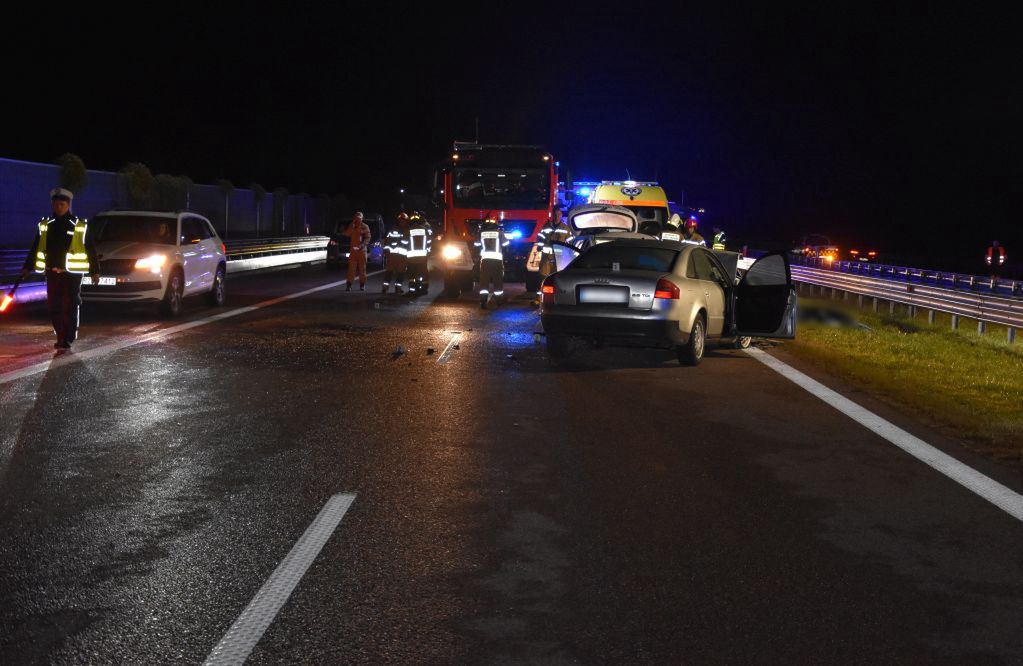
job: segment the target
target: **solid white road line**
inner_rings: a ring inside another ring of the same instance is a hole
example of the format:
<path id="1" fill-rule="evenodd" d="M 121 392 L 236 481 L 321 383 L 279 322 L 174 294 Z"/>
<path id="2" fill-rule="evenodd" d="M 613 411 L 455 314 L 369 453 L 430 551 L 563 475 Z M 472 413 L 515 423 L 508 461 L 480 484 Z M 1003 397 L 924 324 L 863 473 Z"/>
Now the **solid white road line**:
<path id="1" fill-rule="evenodd" d="M 126 339 L 92 348 L 60 355 L 15 371 L 0 374 L 0 385 L 76 362 L 109 354 L 134 345 L 155 341 L 186 330 L 250 312 L 314 293 L 346 284 L 348 280 L 341 280 L 309 289 L 296 293 L 279 297 L 248 306 L 224 312 L 201 319 L 188 322 L 135 337 Z M 367 274 L 367 277 L 378 275 L 384 271 L 377 271 Z"/>
<path id="2" fill-rule="evenodd" d="M 461 334 L 459 333 L 455 333 L 435 363 L 440 364 L 446 364 L 453 349 L 460 338 Z"/>
<path id="3" fill-rule="evenodd" d="M 1000 508 L 1018 520 L 1023 521 L 1023 496 L 955 459 L 825 386 L 774 357 L 756 348 L 749 348 L 745 352 L 850 418 L 966 488 Z"/>
<path id="4" fill-rule="evenodd" d="M 243 664 L 327 541 L 335 530 L 355 499 L 355 494 L 339 494 L 332 496 L 288 554 L 281 562 L 217 645 L 213 649 L 204 663 L 210 665 Z"/>

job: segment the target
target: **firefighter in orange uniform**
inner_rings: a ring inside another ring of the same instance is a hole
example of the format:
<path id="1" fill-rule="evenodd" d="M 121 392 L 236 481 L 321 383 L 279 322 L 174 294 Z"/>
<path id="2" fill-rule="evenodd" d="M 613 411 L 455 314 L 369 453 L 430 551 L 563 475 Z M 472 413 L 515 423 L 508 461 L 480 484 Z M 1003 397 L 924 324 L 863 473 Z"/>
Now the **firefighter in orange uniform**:
<path id="1" fill-rule="evenodd" d="M 359 291 L 365 291 L 367 254 L 371 240 L 371 233 L 369 227 L 363 222 L 363 212 L 357 212 L 354 216 L 352 222 L 345 231 L 345 235 L 350 239 L 346 291 L 350 291 L 357 271 L 360 284 Z"/>

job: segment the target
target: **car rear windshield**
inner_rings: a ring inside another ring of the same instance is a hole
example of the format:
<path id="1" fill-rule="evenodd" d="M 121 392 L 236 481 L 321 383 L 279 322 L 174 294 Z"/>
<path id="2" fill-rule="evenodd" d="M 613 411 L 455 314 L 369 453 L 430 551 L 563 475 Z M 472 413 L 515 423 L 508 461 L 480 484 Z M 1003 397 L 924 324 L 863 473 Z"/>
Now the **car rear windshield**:
<path id="1" fill-rule="evenodd" d="M 156 244 L 175 245 L 177 241 L 177 220 L 173 218 L 119 215 L 117 216 L 98 216 L 90 223 L 90 227 L 94 228 L 98 227 L 96 242 L 136 242 Z"/>
<path id="2" fill-rule="evenodd" d="M 604 268 L 613 269 L 617 263 L 617 270 L 646 270 L 658 272 L 670 272 L 680 251 L 668 248 L 640 247 L 623 245 L 611 242 L 594 246 L 582 254 L 571 264 L 571 268 L 596 269 Z"/>

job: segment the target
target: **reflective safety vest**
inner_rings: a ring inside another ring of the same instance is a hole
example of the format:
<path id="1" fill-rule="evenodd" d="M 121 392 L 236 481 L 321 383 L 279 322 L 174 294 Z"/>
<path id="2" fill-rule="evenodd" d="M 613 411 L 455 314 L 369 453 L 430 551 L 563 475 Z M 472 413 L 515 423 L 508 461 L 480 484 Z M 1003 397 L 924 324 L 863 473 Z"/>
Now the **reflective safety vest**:
<path id="1" fill-rule="evenodd" d="M 87 229 L 87 220 L 83 218 L 76 218 L 74 229 L 71 233 L 72 237 L 65 259 L 64 269 L 69 272 L 81 274 L 87 274 L 91 271 L 85 245 L 85 236 Z M 52 218 L 45 218 L 39 222 L 39 241 L 37 247 L 35 261 L 35 272 L 42 273 L 46 271 L 46 253 L 48 229 L 50 223 L 55 220 Z"/>
<path id="2" fill-rule="evenodd" d="M 390 231 L 387 236 L 387 244 L 385 249 L 389 252 L 398 255 L 406 256 L 407 252 L 405 236 L 400 229 L 395 228 Z"/>
<path id="3" fill-rule="evenodd" d="M 424 227 L 414 227 L 409 230 L 409 246 L 407 253 L 407 258 L 413 258 L 428 257 L 429 241 L 428 230 Z"/>
<path id="4" fill-rule="evenodd" d="M 724 232 L 718 232 L 714 237 L 712 247 L 713 250 L 726 250 L 725 242 L 726 238 Z"/>
<path id="5" fill-rule="evenodd" d="M 488 230 L 480 232 L 480 241 L 476 243 L 481 249 L 481 260 L 488 259 L 503 260 L 503 253 L 502 248 L 510 244 L 510 241 L 503 237 L 502 231 Z"/>

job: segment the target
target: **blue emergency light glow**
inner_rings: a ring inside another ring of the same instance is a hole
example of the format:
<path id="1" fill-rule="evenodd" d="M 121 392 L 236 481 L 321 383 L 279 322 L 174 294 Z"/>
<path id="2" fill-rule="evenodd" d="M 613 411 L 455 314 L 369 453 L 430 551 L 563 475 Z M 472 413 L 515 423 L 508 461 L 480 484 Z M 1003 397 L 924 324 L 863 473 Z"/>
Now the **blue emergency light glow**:
<path id="1" fill-rule="evenodd" d="M 513 239 L 517 240 L 522 238 L 522 231 L 515 229 L 506 234 L 509 239 Z"/>
<path id="2" fill-rule="evenodd" d="M 583 187 L 578 189 L 577 191 L 580 196 L 588 196 L 591 194 L 592 190 L 588 187 Z"/>

